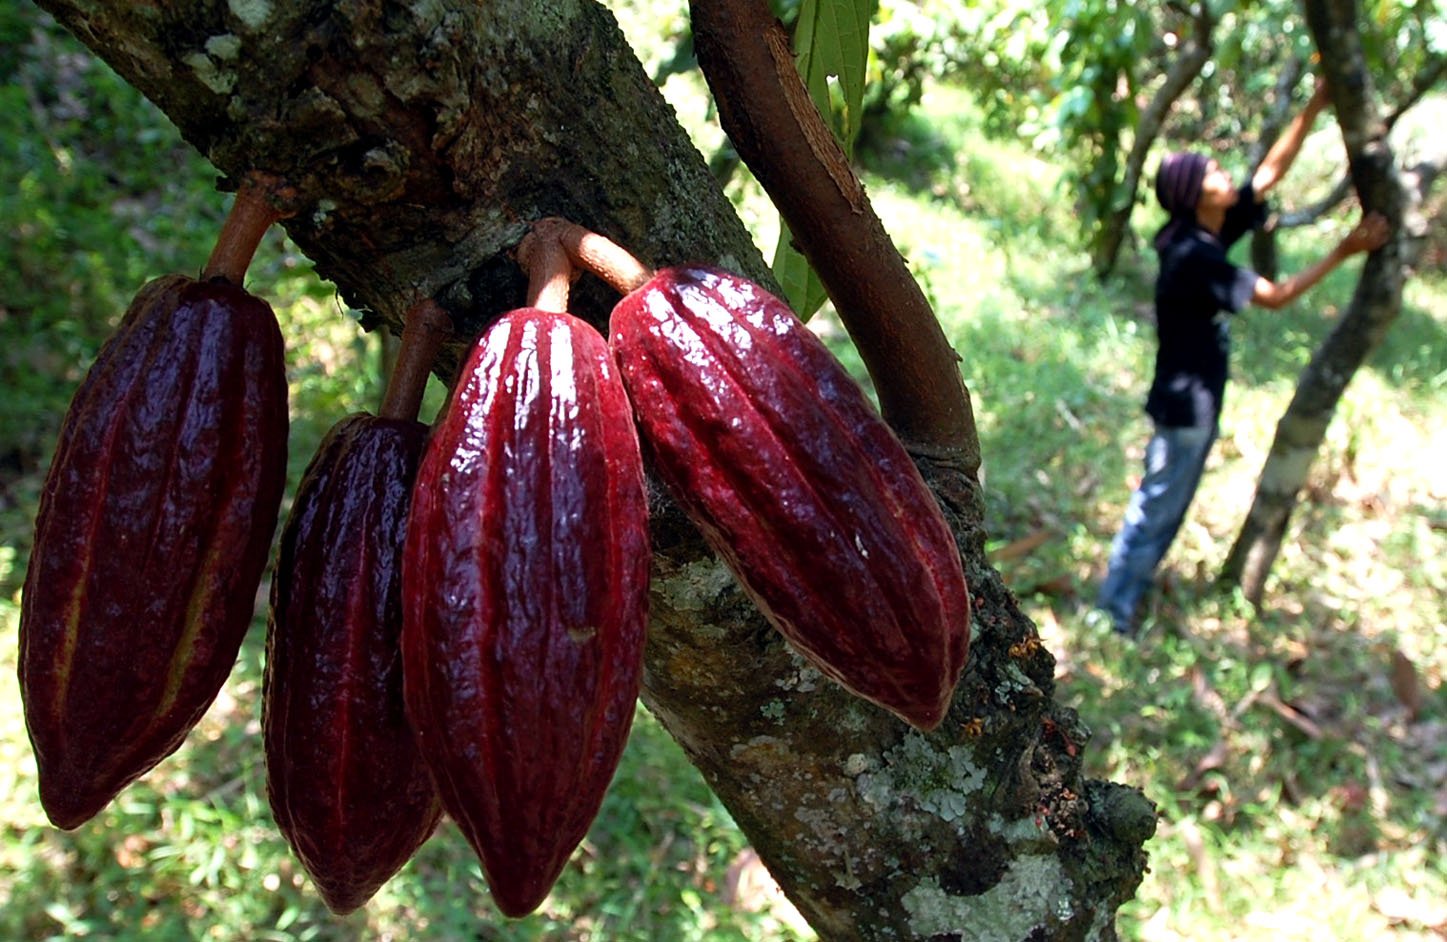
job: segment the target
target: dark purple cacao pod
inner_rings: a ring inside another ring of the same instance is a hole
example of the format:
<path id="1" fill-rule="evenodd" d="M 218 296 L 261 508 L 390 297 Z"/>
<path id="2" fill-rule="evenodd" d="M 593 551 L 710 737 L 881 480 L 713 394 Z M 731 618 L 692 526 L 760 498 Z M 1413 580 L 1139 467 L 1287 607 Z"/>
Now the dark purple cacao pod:
<path id="1" fill-rule="evenodd" d="M 631 411 L 603 337 L 576 317 L 522 308 L 503 317 L 475 344 L 430 439 L 416 482 L 404 558 L 404 687 L 407 710 L 447 810 L 478 853 L 498 908 L 516 917 L 540 905 L 595 817 L 625 745 L 640 684 L 650 559 L 643 474 Z"/>
<path id="2" fill-rule="evenodd" d="M 252 617 L 284 486 L 288 415 L 282 337 L 269 305 L 230 283 L 167 275 L 143 287 L 79 388 L 69 408 L 42 494 L 22 603 L 19 675 L 27 725 L 38 763 L 40 798 L 52 822 L 73 829 L 99 812 L 118 792 L 180 746 L 225 683 Z"/>
<path id="3" fill-rule="evenodd" d="M 282 534 L 272 592 L 263 699 L 263 724 L 269 800 L 279 827 L 333 911 L 342 914 L 360 908 L 405 863 L 434 830 L 442 809 L 404 713 L 400 640 L 402 624 L 401 558 L 411 489 L 428 431 L 423 423 L 358 414 L 343 419 L 327 435 L 304 474 Z"/>
<path id="4" fill-rule="evenodd" d="M 762 611 L 798 651 L 843 686 L 925 730 L 941 722 L 968 654 L 970 602 L 958 550 L 941 510 L 902 445 L 843 367 L 781 301 L 745 279 L 715 268 L 666 268 L 618 303 L 610 320 L 611 344 L 659 475 Z"/>

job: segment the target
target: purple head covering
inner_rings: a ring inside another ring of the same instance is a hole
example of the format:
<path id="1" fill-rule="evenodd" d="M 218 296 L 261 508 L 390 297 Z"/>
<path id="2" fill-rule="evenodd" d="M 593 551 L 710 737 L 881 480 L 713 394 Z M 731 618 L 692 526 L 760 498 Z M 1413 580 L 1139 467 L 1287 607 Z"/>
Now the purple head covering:
<path id="1" fill-rule="evenodd" d="M 1158 252 L 1163 252 L 1179 233 L 1190 228 L 1201 193 L 1203 180 L 1209 161 L 1208 157 L 1192 152 L 1176 152 L 1168 154 L 1162 161 L 1156 179 L 1156 194 L 1161 204 L 1170 215 L 1170 219 L 1155 236 L 1154 243 Z"/>
<path id="2" fill-rule="evenodd" d="M 1209 159 L 1201 154 L 1190 152 L 1175 152 L 1167 155 L 1161 162 L 1156 181 L 1156 192 L 1161 205 L 1172 215 L 1194 212 L 1199 199 L 1203 180 Z"/>

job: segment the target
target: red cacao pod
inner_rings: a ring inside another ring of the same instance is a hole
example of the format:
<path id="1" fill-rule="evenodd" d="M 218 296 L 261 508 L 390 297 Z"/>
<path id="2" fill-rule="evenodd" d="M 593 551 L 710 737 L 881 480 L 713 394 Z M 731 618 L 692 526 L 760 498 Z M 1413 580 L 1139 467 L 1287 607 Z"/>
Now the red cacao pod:
<path id="1" fill-rule="evenodd" d="M 664 268 L 618 304 L 610 317 L 611 344 L 659 475 L 767 617 L 798 651 L 841 685 L 926 730 L 940 723 L 966 660 L 969 637 L 969 602 L 958 549 L 937 504 L 903 447 L 844 368 L 780 300 L 743 278 L 709 267 Z"/>
<path id="2" fill-rule="evenodd" d="M 417 476 L 404 556 L 404 689 L 407 711 L 447 811 L 477 851 L 498 907 L 509 916 L 529 913 L 541 903 L 595 817 L 626 741 L 639 688 L 647 606 L 650 548 L 642 467 L 629 405 L 602 335 L 575 317 L 528 308 L 506 314 L 474 345 L 429 443 Z"/>
<path id="3" fill-rule="evenodd" d="M 75 828 L 100 811 L 120 790 L 179 747 L 224 684 L 251 620 L 275 525 L 284 483 L 288 417 L 282 338 L 270 306 L 231 283 L 167 275 L 144 286 L 79 388 L 69 408 L 42 493 L 20 622 L 19 676 L 26 721 L 38 764 L 40 799 L 51 820 L 61 828 Z"/>
<path id="4" fill-rule="evenodd" d="M 340 915 L 359 908 L 404 864 L 433 831 L 442 811 L 403 709 L 400 640 L 402 621 L 401 559 L 411 488 L 428 432 L 425 424 L 358 413 L 341 420 L 326 436 L 302 478 L 282 535 L 273 582 L 263 697 L 263 724 L 269 800 L 277 823 L 331 909 Z"/>

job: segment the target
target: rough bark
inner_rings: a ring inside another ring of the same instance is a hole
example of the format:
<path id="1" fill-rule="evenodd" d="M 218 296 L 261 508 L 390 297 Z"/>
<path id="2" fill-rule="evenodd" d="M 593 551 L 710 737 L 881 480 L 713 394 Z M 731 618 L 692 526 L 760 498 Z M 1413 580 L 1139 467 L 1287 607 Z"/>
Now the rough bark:
<path id="1" fill-rule="evenodd" d="M 1129 228 L 1147 157 L 1173 105 L 1200 74 L 1212 55 L 1215 18 L 1209 3 L 1201 2 L 1189 11 L 1195 28 L 1191 40 L 1175 59 L 1167 73 L 1164 81 L 1141 114 L 1127 159 L 1124 178 L 1119 190 L 1117 204 L 1103 219 L 1092 246 L 1092 266 L 1098 278 L 1107 278 L 1114 268 Z"/>
<path id="2" fill-rule="evenodd" d="M 1366 259 L 1350 304 L 1304 370 L 1287 411 L 1280 420 L 1250 510 L 1220 573 L 1221 584 L 1240 587 L 1250 601 L 1260 604 L 1268 575 L 1280 549 L 1291 515 L 1342 394 L 1360 366 L 1377 347 L 1401 310 L 1407 240 L 1403 225 L 1407 200 L 1394 157 L 1387 140 L 1387 124 L 1379 115 L 1362 51 L 1355 0 L 1306 0 L 1306 21 L 1321 54 L 1321 68 L 1330 83 L 1332 101 L 1346 146 L 1351 179 L 1365 210 L 1382 212 L 1393 226 L 1395 238 Z"/>
<path id="3" fill-rule="evenodd" d="M 439 0 L 408 4 L 378 0 L 296 0 L 288 4 L 215 0 L 152 0 L 144 4 L 41 0 L 44 6 L 162 108 L 194 145 L 232 180 L 258 169 L 282 176 L 296 188 L 287 232 L 349 301 L 395 329 L 417 299 L 432 296 L 446 308 L 458 331 L 438 366 L 449 377 L 462 347 L 495 315 L 520 303 L 527 283 L 510 254 L 530 220 L 549 215 L 567 216 L 632 248 L 648 264 L 707 260 L 769 282 L 765 267 L 729 204 L 603 8 L 585 0 Z M 842 692 L 797 658 L 764 622 L 690 524 L 660 492 L 652 495 L 655 561 L 644 701 L 704 773 L 796 905 L 826 940 L 1114 938 L 1114 913 L 1139 885 L 1155 810 L 1136 790 L 1081 777 L 1084 726 L 1053 700 L 1053 660 L 985 557 L 981 494 L 962 463 L 921 458 L 921 466 L 951 520 L 976 600 L 971 661 L 949 717 L 927 737 Z M 574 289 L 575 311 L 601 324 L 616 296 L 585 277 Z"/>

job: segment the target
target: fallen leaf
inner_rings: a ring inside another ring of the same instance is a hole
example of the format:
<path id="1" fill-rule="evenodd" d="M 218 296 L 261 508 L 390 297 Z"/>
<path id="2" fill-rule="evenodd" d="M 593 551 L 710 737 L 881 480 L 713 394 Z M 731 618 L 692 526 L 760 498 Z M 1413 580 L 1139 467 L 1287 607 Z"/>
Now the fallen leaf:
<path id="1" fill-rule="evenodd" d="M 1391 656 L 1390 679 L 1391 688 L 1398 699 L 1407 710 L 1407 719 L 1409 723 L 1416 721 L 1420 714 L 1422 703 L 1421 689 L 1415 665 L 1409 657 L 1399 649 L 1393 651 Z"/>

